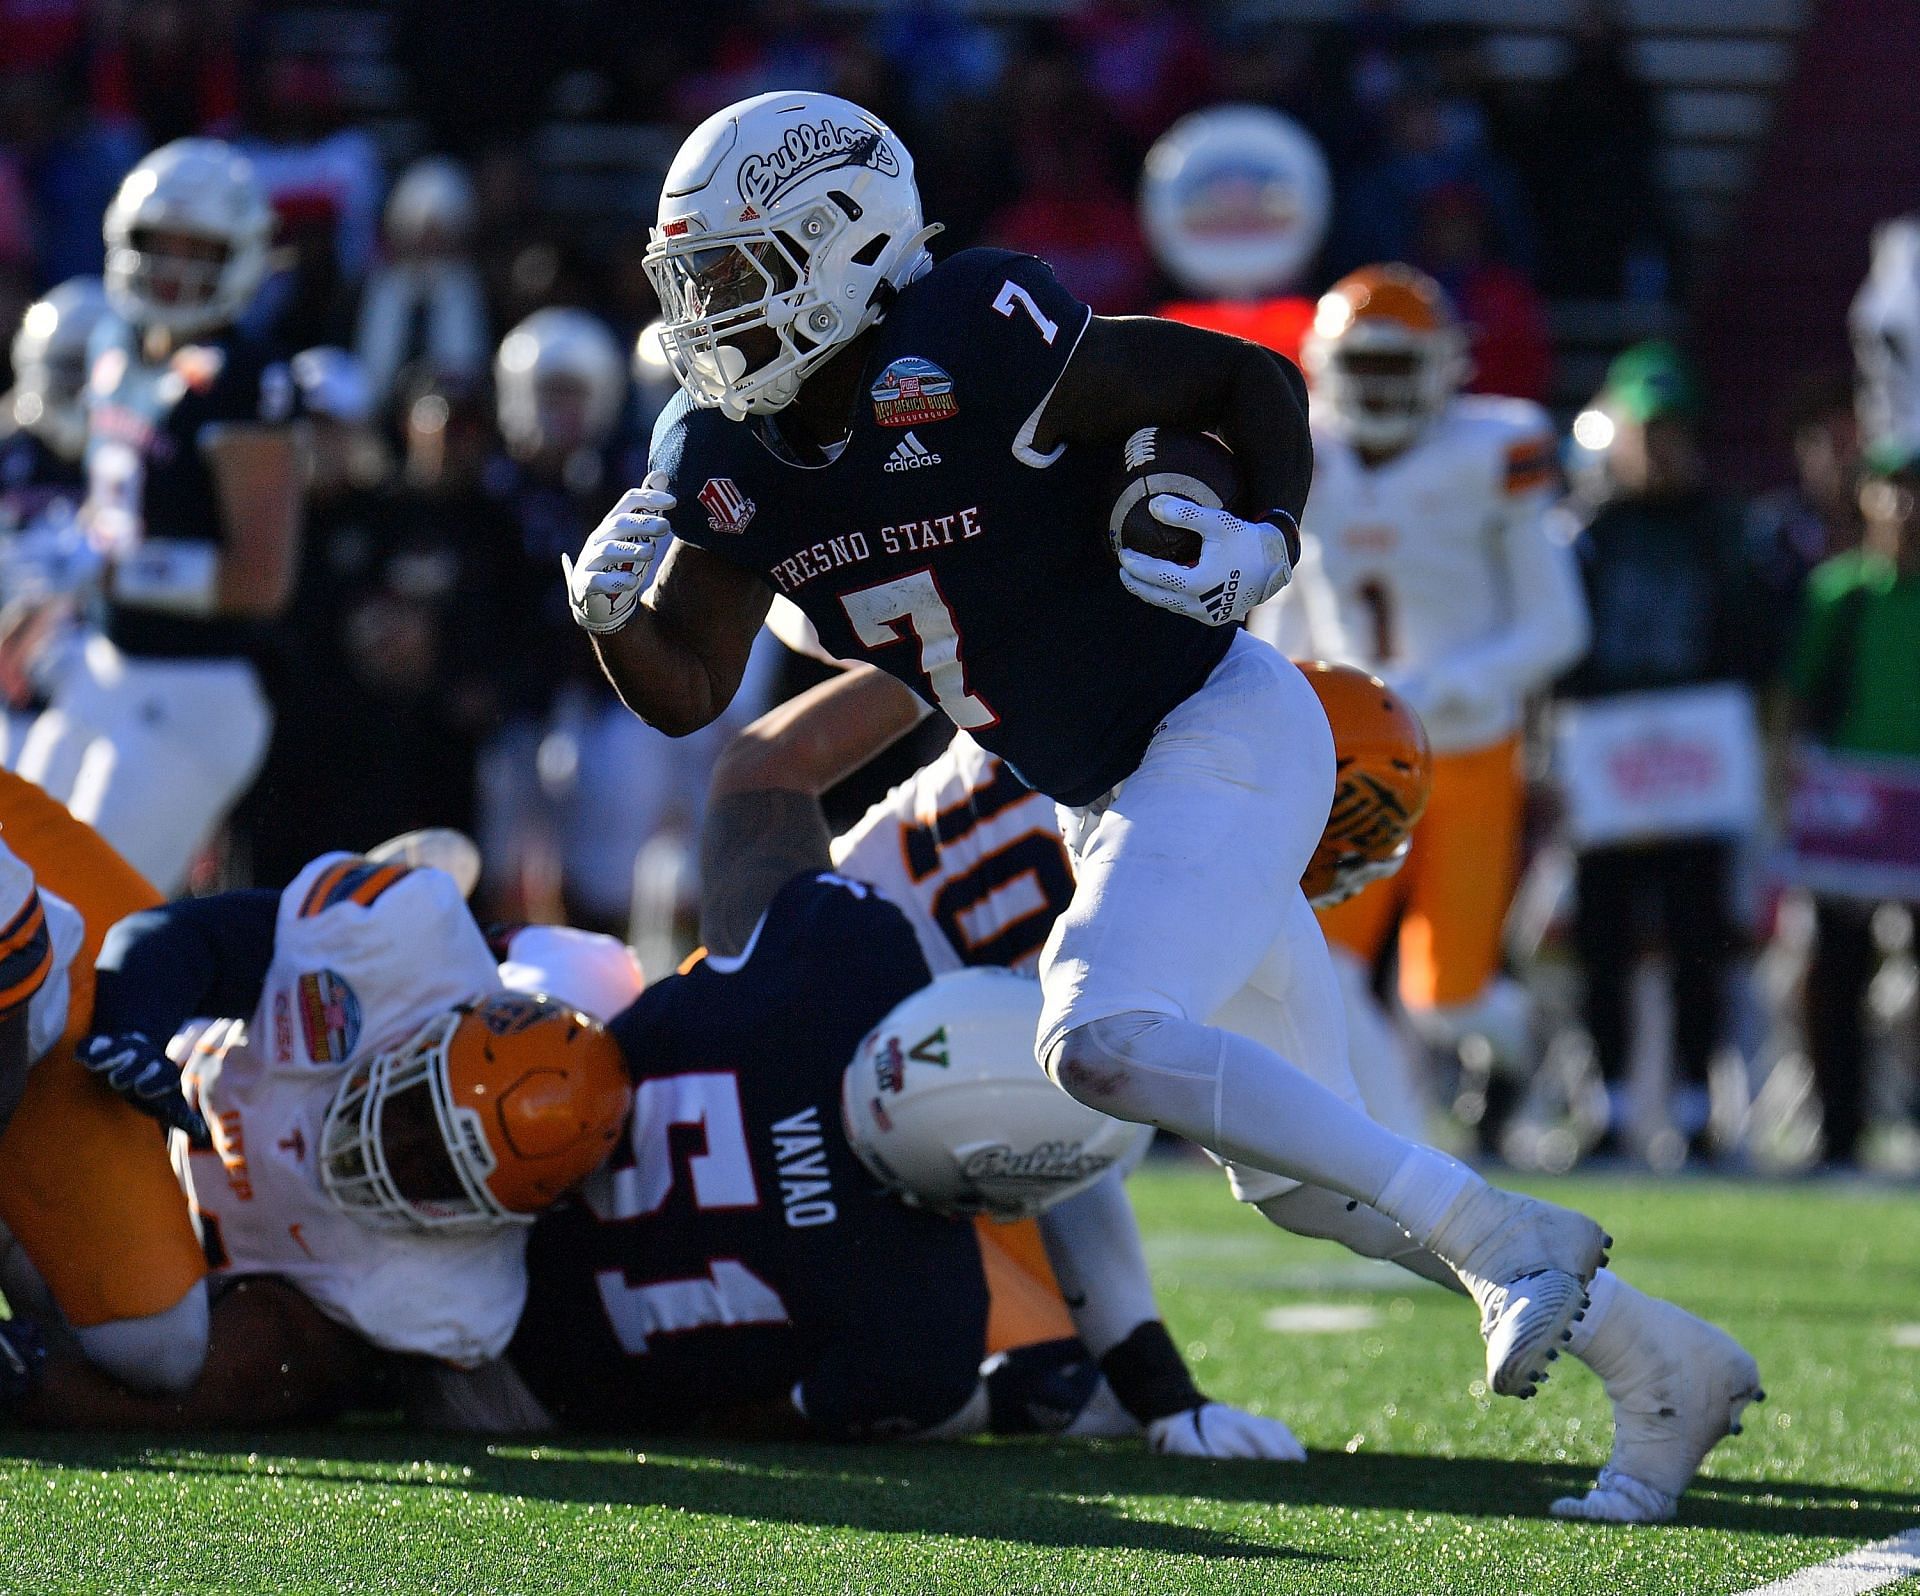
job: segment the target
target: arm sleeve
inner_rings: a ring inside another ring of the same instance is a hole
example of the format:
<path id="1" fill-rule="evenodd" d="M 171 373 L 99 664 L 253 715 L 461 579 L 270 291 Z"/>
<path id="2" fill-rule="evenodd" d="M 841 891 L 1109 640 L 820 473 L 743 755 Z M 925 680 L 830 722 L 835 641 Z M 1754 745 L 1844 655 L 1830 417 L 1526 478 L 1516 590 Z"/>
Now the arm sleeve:
<path id="1" fill-rule="evenodd" d="M 1583 656 L 1589 641 L 1590 621 L 1579 573 L 1569 542 L 1556 525 L 1544 494 L 1533 491 L 1514 504 L 1502 530 L 1502 551 L 1512 599 L 1512 616 L 1509 626 L 1452 654 L 1445 662 L 1446 668 L 1522 696 L 1545 684 Z"/>
<path id="2" fill-rule="evenodd" d="M 256 1010 L 273 954 L 279 893 L 263 889 L 185 900 L 128 916 L 108 931 L 96 963 L 96 991 L 91 1028 L 99 1034 L 139 1032 L 161 1043 L 187 1020 L 199 1016 L 247 1017 Z"/>

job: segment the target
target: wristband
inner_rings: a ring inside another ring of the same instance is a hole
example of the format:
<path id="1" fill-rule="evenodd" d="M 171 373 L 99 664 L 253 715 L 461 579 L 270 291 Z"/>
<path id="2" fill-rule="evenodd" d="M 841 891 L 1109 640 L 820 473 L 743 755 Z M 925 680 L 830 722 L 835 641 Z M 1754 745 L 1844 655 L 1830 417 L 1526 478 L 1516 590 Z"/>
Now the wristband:
<path id="1" fill-rule="evenodd" d="M 220 567 L 219 552 L 213 544 L 168 538 L 144 539 L 114 561 L 111 589 L 112 601 L 123 606 L 198 618 L 211 617 L 215 608 Z"/>
<path id="2" fill-rule="evenodd" d="M 1207 1400 L 1194 1384 L 1188 1370 L 1161 1320 L 1147 1320 L 1101 1358 L 1100 1367 L 1115 1395 L 1131 1415 L 1144 1424 L 1196 1408 Z"/>
<path id="3" fill-rule="evenodd" d="M 1285 542 L 1290 565 L 1298 565 L 1301 552 L 1301 537 L 1297 517 L 1279 506 L 1266 511 L 1258 518 L 1279 530 Z"/>

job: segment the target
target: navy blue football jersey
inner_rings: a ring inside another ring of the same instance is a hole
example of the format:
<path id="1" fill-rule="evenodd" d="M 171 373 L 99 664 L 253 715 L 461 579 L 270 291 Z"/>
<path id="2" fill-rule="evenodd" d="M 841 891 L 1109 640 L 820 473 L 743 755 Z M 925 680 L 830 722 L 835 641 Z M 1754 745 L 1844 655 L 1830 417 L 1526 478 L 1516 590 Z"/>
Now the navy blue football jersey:
<path id="1" fill-rule="evenodd" d="M 1026 784 L 1068 805 L 1093 802 L 1134 769 L 1163 716 L 1203 682 L 1231 642 L 1231 634 L 1140 602 L 1123 588 L 1105 534 L 1115 461 L 1099 451 L 1062 446 L 1043 454 L 1031 446 L 1041 412 L 1091 315 L 1035 257 L 974 248 L 955 255 L 903 290 L 872 339 L 849 440 L 834 460 L 805 466 L 780 445 L 777 416 L 736 423 L 678 397 L 657 423 L 650 466 L 667 473 L 678 504 L 668 516 L 676 536 L 758 575 L 808 614 L 829 651 L 884 667 L 1012 766 Z"/>
<path id="2" fill-rule="evenodd" d="M 62 457 L 31 431 L 0 423 L 0 534 L 25 530 L 43 519 L 65 520 L 79 507 L 85 477 L 79 465 Z"/>
<path id="3" fill-rule="evenodd" d="M 298 406 L 297 392 L 286 364 L 249 336 L 236 331 L 182 346 L 163 362 L 143 358 L 136 329 L 116 322 L 97 336 L 87 392 L 89 418 L 86 463 L 93 535 L 113 553 L 127 552 L 145 537 L 225 545 L 224 518 L 205 445 L 222 425 L 288 425 Z M 229 618 L 196 618 L 109 604 L 105 631 L 125 652 L 141 656 L 229 656 L 246 653 L 258 626 Z"/>
<path id="4" fill-rule="evenodd" d="M 648 991 L 611 1025 L 636 1077 L 635 1111 L 617 1153 L 576 1198 L 539 1220 L 530 1237 L 528 1302 L 508 1356 L 530 1387 L 566 1425 L 675 1428 L 717 1411 L 798 1395 L 808 1418 L 827 1435 L 856 1436 L 935 1424 L 959 1410 L 973 1390 L 984 1351 L 988 1291 L 972 1226 L 905 1206 L 870 1177 L 844 1138 L 841 1075 L 867 1031 L 930 975 L 902 914 L 868 887 L 825 873 L 798 876 L 779 892 L 742 956 L 704 958 Z"/>

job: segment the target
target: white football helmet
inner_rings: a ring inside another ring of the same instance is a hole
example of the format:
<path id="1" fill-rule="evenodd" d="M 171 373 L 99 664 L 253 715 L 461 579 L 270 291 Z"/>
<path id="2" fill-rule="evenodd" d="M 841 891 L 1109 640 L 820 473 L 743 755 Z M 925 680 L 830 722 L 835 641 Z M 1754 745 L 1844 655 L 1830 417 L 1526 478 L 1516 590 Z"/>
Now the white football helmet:
<path id="1" fill-rule="evenodd" d="M 1884 222 L 1874 232 L 1869 272 L 1850 305 L 1849 325 L 1857 372 L 1856 402 L 1863 443 L 1870 447 L 1886 443 L 1920 443 L 1920 217 L 1908 216 Z"/>
<path id="2" fill-rule="evenodd" d="M 384 211 L 384 232 L 390 248 L 409 249 L 430 241 L 449 246 L 463 244 L 473 232 L 478 204 L 472 180 L 463 164 L 448 156 L 426 156 L 410 164 L 395 183 Z"/>
<path id="3" fill-rule="evenodd" d="M 56 454 L 77 460 L 85 444 L 86 422 L 82 399 L 88 373 L 88 348 L 95 329 L 109 310 L 100 279 L 76 276 L 58 285 L 27 309 L 10 348 L 15 384 L 9 399 L 13 420 L 19 427 L 41 438 Z"/>
<path id="4" fill-rule="evenodd" d="M 940 228 L 924 225 L 910 155 L 884 122 L 850 102 L 821 92 L 790 92 L 759 95 L 716 113 L 689 135 L 668 171 L 645 260 L 663 311 L 662 345 L 676 378 L 699 406 L 719 408 L 732 419 L 779 410 L 791 402 L 805 377 L 882 315 L 893 292 L 931 265 L 924 245 Z"/>
<path id="5" fill-rule="evenodd" d="M 1033 1056 L 1042 998 L 1034 980 L 999 968 L 977 968 L 943 975 L 895 1007 L 863 1041 L 843 1077 L 843 1119 L 851 1146 L 874 1176 L 906 1201 L 948 1215 L 988 1214 L 1006 1220 L 1031 1217 L 1085 1188 L 1116 1164 L 1126 1168 L 1144 1148 L 1152 1128 L 1115 1119 L 1080 1104 L 1049 1079 Z"/>
<path id="6" fill-rule="evenodd" d="M 105 213 L 103 230 L 106 246 L 105 290 L 114 311 L 137 327 L 161 327 L 179 336 L 193 337 L 235 321 L 245 309 L 266 274 L 274 216 L 247 159 L 219 140 L 186 137 L 155 150 L 128 173 Z M 153 247 L 159 233 L 187 234 L 211 247 L 206 258 L 192 258 Z"/>
<path id="7" fill-rule="evenodd" d="M 620 346 L 607 326 L 593 315 L 579 309 L 548 307 L 531 314 L 508 333 L 499 347 L 495 365 L 498 424 L 509 445 L 523 455 L 556 446 L 564 450 L 599 447 L 611 435 L 626 395 L 627 372 Z"/>
<path id="8" fill-rule="evenodd" d="M 1186 115 L 1154 143 L 1144 163 L 1140 197 L 1142 224 L 1159 263 L 1187 292 L 1215 297 L 1253 299 L 1284 292 L 1311 262 L 1326 234 L 1332 211 L 1331 181 L 1325 155 L 1312 135 L 1283 113 L 1258 105 L 1224 105 Z"/>

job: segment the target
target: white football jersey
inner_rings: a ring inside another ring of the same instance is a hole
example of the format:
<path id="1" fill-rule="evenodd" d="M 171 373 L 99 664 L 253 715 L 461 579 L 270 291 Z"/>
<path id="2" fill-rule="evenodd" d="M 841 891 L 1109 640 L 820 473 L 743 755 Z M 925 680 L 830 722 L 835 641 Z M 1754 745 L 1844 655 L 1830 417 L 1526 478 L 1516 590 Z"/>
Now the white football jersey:
<path id="1" fill-rule="evenodd" d="M 1303 556 L 1291 585 L 1255 618 L 1254 631 L 1294 657 L 1318 657 L 1365 667 L 1400 687 L 1423 716 L 1436 751 L 1453 752 L 1488 746 L 1518 728 L 1522 698 L 1578 653 L 1585 639 L 1584 607 L 1571 554 L 1544 527 L 1553 485 L 1554 443 L 1548 418 L 1537 405 L 1519 400 L 1461 395 L 1410 447 L 1378 467 L 1369 468 L 1354 448 L 1322 426 L 1314 429 L 1315 473 L 1302 521 Z"/>
<path id="2" fill-rule="evenodd" d="M 280 896 L 272 960 L 258 1008 L 248 1022 L 219 1021 L 198 1038 L 182 1076 L 213 1131 L 213 1149 L 193 1151 L 175 1134 L 174 1163 L 217 1266 L 237 1274 L 265 1273 L 285 1277 L 332 1318 L 384 1350 L 429 1356 L 467 1367 L 499 1355 L 510 1338 L 524 1302 L 526 1227 L 433 1233 L 377 1228 L 347 1215 L 325 1194 L 315 1163 L 324 1115 L 343 1079 L 377 1052 L 407 1039 L 428 1019 L 460 1002 L 502 989 L 498 968 L 453 879 L 435 868 L 415 869 L 334 853 L 312 862 Z"/>
<path id="3" fill-rule="evenodd" d="M 28 1060 L 36 1062 L 53 1049 L 65 1030 L 71 996 L 70 965 L 81 949 L 85 928 L 79 912 L 53 892 L 38 887 L 32 869 L 0 839 L 0 1007 L 11 1014 L 24 1000 L 28 1014 Z"/>
<path id="4" fill-rule="evenodd" d="M 842 875 L 871 884 L 905 912 L 935 975 L 975 964 L 1032 968 L 1054 920 L 1073 896 L 1073 875 L 1052 801 L 1026 787 L 1006 764 L 960 732 L 942 754 L 892 790 L 832 845 L 833 864 Z"/>

